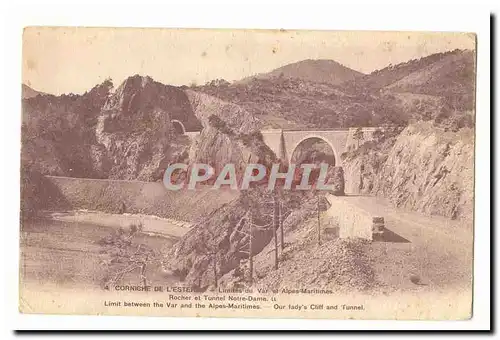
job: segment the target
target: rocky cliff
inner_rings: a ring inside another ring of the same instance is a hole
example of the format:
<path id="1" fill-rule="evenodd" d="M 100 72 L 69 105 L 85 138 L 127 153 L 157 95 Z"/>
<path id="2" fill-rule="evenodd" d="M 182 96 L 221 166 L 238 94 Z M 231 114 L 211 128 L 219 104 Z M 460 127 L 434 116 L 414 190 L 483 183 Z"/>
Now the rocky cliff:
<path id="1" fill-rule="evenodd" d="M 190 286 L 203 289 L 214 289 L 216 277 L 220 286 L 231 287 L 233 280 L 228 281 L 222 277 L 229 273 L 244 271 L 248 261 L 249 239 L 249 233 L 253 234 L 252 245 L 252 252 L 255 256 L 267 248 L 273 238 L 272 221 L 273 210 L 271 202 L 273 198 L 271 193 L 261 188 L 255 188 L 240 194 L 238 198 L 207 215 L 205 219 L 192 227 L 164 257 L 163 266 Z M 283 220 L 283 227 L 286 232 L 292 231 L 312 215 L 316 208 L 317 197 L 299 192 L 280 197 L 284 211 L 293 211 Z M 249 219 L 247 213 L 251 210 L 254 227 L 250 228 Z M 322 210 L 328 209 L 323 199 L 320 204 Z"/>
<path id="2" fill-rule="evenodd" d="M 378 146 L 369 146 L 345 155 L 344 162 L 344 169 L 346 173 L 346 191 L 352 193 L 370 193 L 386 197 L 397 206 L 414 210 L 432 215 L 440 215 L 454 219 L 473 220 L 474 156 L 474 129 L 464 128 L 456 132 L 446 131 L 435 127 L 429 122 L 421 122 L 408 126 L 393 142 L 383 142 Z"/>
<path id="3" fill-rule="evenodd" d="M 260 127 L 260 122 L 251 114 L 240 106 L 230 102 L 228 102 L 211 95 L 187 89 L 185 92 L 191 106 L 193 112 L 205 128 L 209 126 L 209 119 L 211 115 L 215 115 L 225 122 L 228 127 L 238 133 L 249 133 Z"/>
<path id="4" fill-rule="evenodd" d="M 274 154 L 262 141 L 258 132 L 262 123 L 246 110 L 237 105 L 203 93 L 190 90 L 186 92 L 196 117 L 201 121 L 203 128 L 198 138 L 194 140 L 190 148 L 189 157 L 190 163 L 204 163 L 212 165 L 217 173 L 227 164 L 235 164 L 236 172 L 241 173 L 249 161 L 255 162 L 264 161 L 267 155 L 268 160 L 273 158 Z"/>
<path id="5" fill-rule="evenodd" d="M 57 96 L 40 94 L 31 98 L 23 99 L 22 106 L 22 145 L 21 156 L 22 166 L 28 166 L 31 170 L 38 171 L 44 175 L 59 175 L 75 177 L 88 177 L 101 178 L 106 175 L 94 166 L 91 153 L 91 146 L 99 149 L 95 136 L 95 129 L 101 109 L 108 97 L 112 85 L 111 81 L 106 81 L 80 96 L 72 94 Z"/>
<path id="6" fill-rule="evenodd" d="M 134 179 L 152 181 L 161 179 L 163 171 L 169 163 L 186 160 L 189 143 L 187 136 L 179 136 L 173 127 L 172 120 L 182 121 L 187 131 L 197 130 L 201 129 L 201 124 L 192 111 L 190 103 L 184 92 L 176 87 L 164 85 L 155 81 L 149 77 L 134 76 L 127 79 L 108 99 L 101 111 L 96 128 L 96 135 L 98 143 L 104 146 L 104 151 L 94 147 L 94 160 L 111 179 Z"/>
<path id="7" fill-rule="evenodd" d="M 82 95 L 42 95 L 23 100 L 23 163 L 45 175 L 152 181 L 161 180 L 163 172 L 168 165 L 175 162 L 213 164 L 217 169 L 230 162 L 243 169 L 250 158 L 254 161 L 260 160 L 262 152 L 272 155 L 256 134 L 261 123 L 252 115 L 237 105 L 182 87 L 168 86 L 155 81 L 151 78 L 136 75 L 128 78 L 117 88 L 108 80 Z M 180 134 L 176 121 L 183 125 L 182 130 L 187 132 L 196 131 L 202 134 L 197 138 Z"/>

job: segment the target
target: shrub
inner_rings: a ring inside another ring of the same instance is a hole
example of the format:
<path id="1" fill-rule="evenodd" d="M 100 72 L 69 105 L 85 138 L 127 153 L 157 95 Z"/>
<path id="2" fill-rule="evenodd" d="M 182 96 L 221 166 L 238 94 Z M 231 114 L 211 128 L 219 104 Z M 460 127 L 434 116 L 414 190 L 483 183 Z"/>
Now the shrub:
<path id="1" fill-rule="evenodd" d="M 234 133 L 220 117 L 216 115 L 211 115 L 209 118 L 209 124 L 213 127 L 220 131 L 221 133 L 232 136 Z"/>

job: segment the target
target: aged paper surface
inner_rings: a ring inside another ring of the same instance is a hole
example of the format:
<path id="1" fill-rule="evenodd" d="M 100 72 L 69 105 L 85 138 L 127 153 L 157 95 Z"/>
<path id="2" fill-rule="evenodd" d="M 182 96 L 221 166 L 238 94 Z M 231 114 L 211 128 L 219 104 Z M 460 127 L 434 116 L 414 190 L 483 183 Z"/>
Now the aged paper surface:
<path id="1" fill-rule="evenodd" d="M 475 88 L 475 34 L 459 33 L 330 31 L 157 29 L 32 27 L 24 30 L 23 45 L 20 282 L 19 307 L 22 313 L 279 318 L 382 319 L 454 320 L 471 318 L 472 293 Z"/>

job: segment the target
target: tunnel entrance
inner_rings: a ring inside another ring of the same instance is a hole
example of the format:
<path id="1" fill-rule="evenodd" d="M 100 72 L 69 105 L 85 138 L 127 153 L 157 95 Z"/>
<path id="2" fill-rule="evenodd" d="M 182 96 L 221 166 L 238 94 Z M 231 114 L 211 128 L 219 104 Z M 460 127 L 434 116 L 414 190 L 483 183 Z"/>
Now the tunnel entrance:
<path id="1" fill-rule="evenodd" d="M 173 120 L 171 121 L 173 128 L 174 132 L 179 135 L 183 135 L 186 133 L 185 128 L 183 124 L 183 123 L 178 120 Z"/>
<path id="2" fill-rule="evenodd" d="M 292 152 L 290 162 L 291 164 L 295 164 L 298 166 L 305 163 L 315 164 L 326 163 L 332 166 L 336 165 L 335 153 L 331 145 L 326 141 L 320 137 L 308 137 L 297 144 L 297 145 Z"/>

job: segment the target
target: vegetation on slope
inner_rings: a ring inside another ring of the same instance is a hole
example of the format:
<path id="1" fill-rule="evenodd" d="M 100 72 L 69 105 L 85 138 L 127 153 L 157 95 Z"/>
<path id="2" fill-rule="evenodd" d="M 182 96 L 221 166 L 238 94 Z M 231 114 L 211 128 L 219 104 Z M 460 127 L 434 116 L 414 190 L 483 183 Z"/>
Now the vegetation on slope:
<path id="1" fill-rule="evenodd" d="M 371 95 L 349 95 L 343 92 L 342 88 L 324 83 L 315 83 L 302 80 L 281 77 L 269 79 L 255 79 L 246 83 L 236 83 L 229 86 L 201 86 L 194 89 L 236 104 L 242 107 L 260 120 L 263 127 L 267 126 L 278 128 L 280 124 L 276 118 L 280 118 L 282 122 L 294 122 L 297 126 L 308 127 L 327 127 L 332 128 L 362 126 L 375 126 L 383 124 L 405 124 L 408 120 L 404 113 L 399 112 L 397 100 L 394 96 L 386 95 L 376 97 Z"/>
<path id="2" fill-rule="evenodd" d="M 82 95 L 63 95 L 59 96 L 47 95 L 41 95 L 23 100 L 22 147 L 21 158 L 23 166 L 27 164 L 43 174 L 60 175 L 79 177 L 103 177 L 94 168 L 91 154 L 90 145 L 96 145 L 95 129 L 100 111 L 107 99 L 112 86 L 111 81 L 105 81 Z"/>
<path id="3" fill-rule="evenodd" d="M 471 114 L 474 96 L 474 57 L 471 51 L 456 50 L 432 55 L 375 71 L 368 75 L 356 77 L 352 80 L 337 84 L 311 80 L 306 77 L 290 77 L 275 70 L 264 77 L 255 77 L 231 84 L 224 81 L 211 82 L 203 86 L 196 86 L 192 89 L 238 105 L 259 119 L 263 127 L 283 128 L 290 127 L 325 127 L 329 128 L 390 125 L 405 126 L 412 121 L 425 120 L 433 120 L 446 126 L 448 118 L 459 115 L 448 125 L 471 126 Z M 295 63 L 294 67 L 299 73 L 302 63 Z"/>
<path id="4" fill-rule="evenodd" d="M 349 180 L 346 184 L 349 191 L 355 193 L 376 194 L 387 198 L 396 206 L 431 214 L 441 215 L 453 219 L 472 221 L 474 169 L 473 155 L 474 151 L 474 141 L 473 128 L 463 128 L 456 131 L 450 131 L 437 127 L 431 122 L 419 122 L 408 126 L 400 134 L 391 136 L 378 142 L 367 142 L 358 149 L 343 154 L 344 169 L 348 176 Z"/>
<path id="5" fill-rule="evenodd" d="M 344 82 L 352 80 L 365 75 L 361 73 L 344 66 L 333 60 L 305 60 L 290 64 L 289 64 L 271 71 L 267 73 L 259 74 L 255 76 L 244 79 L 240 82 L 244 83 L 253 79 L 272 79 L 277 77 L 284 78 L 290 78 L 319 83 L 324 83 L 334 85 L 339 85 Z"/>
<path id="6" fill-rule="evenodd" d="M 39 95 L 44 95 L 47 94 L 40 91 L 35 90 L 32 88 L 24 84 L 22 84 L 22 99 L 26 99 L 38 96 Z"/>
<path id="7" fill-rule="evenodd" d="M 395 65 L 391 65 L 344 84 L 347 93 L 379 93 L 380 91 L 405 92 L 443 97 L 448 105 L 453 105 L 456 110 L 471 110 L 474 102 L 474 91 L 475 69 L 474 52 L 467 50 L 460 50 L 456 50 L 433 54 L 419 59 L 415 59 Z"/>

